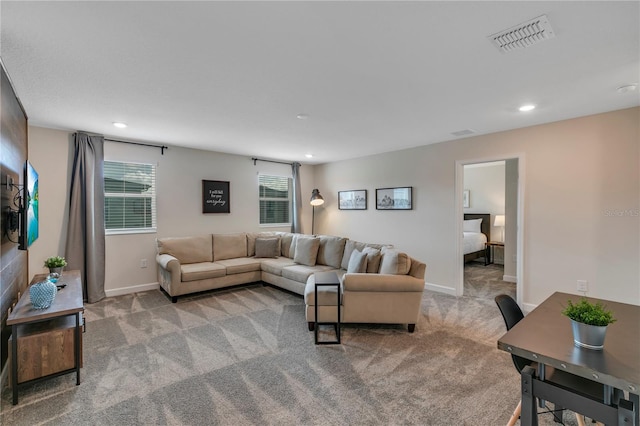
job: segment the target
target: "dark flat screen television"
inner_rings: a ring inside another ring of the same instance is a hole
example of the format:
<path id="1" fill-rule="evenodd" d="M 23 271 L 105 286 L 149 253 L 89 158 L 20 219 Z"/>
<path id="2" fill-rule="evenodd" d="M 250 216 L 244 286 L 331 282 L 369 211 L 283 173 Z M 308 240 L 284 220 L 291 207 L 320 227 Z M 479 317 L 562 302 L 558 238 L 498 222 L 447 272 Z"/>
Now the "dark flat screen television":
<path id="1" fill-rule="evenodd" d="M 24 189 L 21 213 L 22 213 L 20 230 L 19 249 L 25 250 L 38 238 L 39 232 L 39 183 L 38 174 L 29 161 L 27 161 L 24 170 Z"/>

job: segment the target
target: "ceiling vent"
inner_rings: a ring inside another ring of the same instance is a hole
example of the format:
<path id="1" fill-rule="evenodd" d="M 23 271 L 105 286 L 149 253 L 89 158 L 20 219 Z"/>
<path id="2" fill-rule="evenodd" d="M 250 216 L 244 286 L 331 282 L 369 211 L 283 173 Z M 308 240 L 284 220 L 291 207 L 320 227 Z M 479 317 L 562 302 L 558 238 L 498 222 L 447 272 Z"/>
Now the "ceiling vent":
<path id="1" fill-rule="evenodd" d="M 511 51 L 528 47 L 551 38 L 555 38 L 554 32 L 546 15 L 543 15 L 536 18 L 495 34 L 488 37 L 491 41 L 501 52 L 506 53 Z"/>
<path id="2" fill-rule="evenodd" d="M 466 129 L 458 131 L 457 131 L 450 133 L 453 135 L 459 137 L 463 136 L 467 136 L 475 133 L 475 131 L 470 129 Z"/>

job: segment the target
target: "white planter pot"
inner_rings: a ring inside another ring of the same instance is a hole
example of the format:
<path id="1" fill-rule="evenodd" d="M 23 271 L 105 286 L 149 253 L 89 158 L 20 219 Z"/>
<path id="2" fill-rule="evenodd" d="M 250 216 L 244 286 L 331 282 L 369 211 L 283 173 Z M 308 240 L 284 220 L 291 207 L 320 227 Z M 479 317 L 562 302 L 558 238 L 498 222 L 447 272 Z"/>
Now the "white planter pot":
<path id="1" fill-rule="evenodd" d="M 571 320 L 574 342 L 578 346 L 595 350 L 602 350 L 603 348 L 607 326 L 597 326 L 589 325 Z"/>

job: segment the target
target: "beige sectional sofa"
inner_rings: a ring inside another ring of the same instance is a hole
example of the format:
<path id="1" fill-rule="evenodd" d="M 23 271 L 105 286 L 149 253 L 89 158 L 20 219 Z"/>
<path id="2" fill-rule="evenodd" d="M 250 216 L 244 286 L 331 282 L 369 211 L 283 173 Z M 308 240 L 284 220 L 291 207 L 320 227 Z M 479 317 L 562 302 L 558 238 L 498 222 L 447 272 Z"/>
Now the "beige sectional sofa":
<path id="1" fill-rule="evenodd" d="M 424 285 L 425 264 L 386 245 L 361 243 L 341 237 L 274 232 L 256 233 L 210 234 L 195 236 L 157 239 L 158 280 L 161 287 L 175 304 L 178 296 L 209 290 L 262 281 L 305 297 L 306 315 L 310 330 L 315 319 L 314 272 L 335 271 L 342 283 L 342 298 L 341 321 L 349 323 L 379 323 L 408 324 L 409 331 L 413 331 L 418 318 Z M 337 317 L 336 295 L 329 292 L 319 298 L 319 320 L 327 322 Z"/>

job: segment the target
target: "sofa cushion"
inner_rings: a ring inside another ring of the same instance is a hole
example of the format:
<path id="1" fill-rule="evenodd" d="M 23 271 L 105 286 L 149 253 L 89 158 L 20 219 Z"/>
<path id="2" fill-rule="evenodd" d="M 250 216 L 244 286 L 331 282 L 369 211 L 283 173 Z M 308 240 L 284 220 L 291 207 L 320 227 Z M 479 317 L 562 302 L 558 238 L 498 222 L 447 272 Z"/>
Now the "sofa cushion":
<path id="1" fill-rule="evenodd" d="M 386 248 L 382 250 L 382 259 L 380 267 L 380 274 L 384 274 L 405 275 L 409 272 L 411 264 L 411 258 L 405 253 L 399 252 L 398 250 Z"/>
<path id="2" fill-rule="evenodd" d="M 275 237 L 280 238 L 276 232 L 256 232 L 252 233 L 246 233 L 247 241 L 247 256 L 251 257 L 255 255 L 255 242 L 257 238 L 266 238 Z"/>
<path id="3" fill-rule="evenodd" d="M 226 274 L 226 267 L 217 263 L 207 262 L 200 262 L 202 263 L 181 264 L 181 281 L 184 282 L 200 280 L 213 278 L 224 277 Z"/>
<path id="4" fill-rule="evenodd" d="M 347 273 L 365 273 L 367 269 L 367 254 L 358 250 L 353 250 L 347 269 Z"/>
<path id="5" fill-rule="evenodd" d="M 255 241 L 255 257 L 260 258 L 274 258 L 279 256 L 281 250 L 280 245 L 280 241 L 279 237 L 272 237 L 270 238 L 257 238 Z"/>
<path id="6" fill-rule="evenodd" d="M 341 262 L 343 255 L 345 246 L 347 239 L 342 237 L 326 236 L 319 236 L 320 240 L 320 245 L 318 251 L 316 263 L 318 264 L 331 266 L 337 269 L 341 268 Z"/>
<path id="7" fill-rule="evenodd" d="M 226 273 L 227 275 L 243 273 L 245 272 L 260 271 L 261 269 L 261 265 L 260 261 L 253 258 L 246 258 L 238 258 L 222 260 L 215 262 L 218 264 L 223 265 L 226 269 Z"/>
<path id="8" fill-rule="evenodd" d="M 329 266 L 321 265 L 312 266 L 300 265 L 294 265 L 282 268 L 282 277 L 290 279 L 301 283 L 305 283 L 310 275 L 316 272 L 328 271 L 334 269 Z"/>
<path id="9" fill-rule="evenodd" d="M 247 239 L 245 233 L 238 233 L 234 234 L 213 234 L 213 255 L 214 261 L 243 257 L 247 257 Z"/>
<path id="10" fill-rule="evenodd" d="M 291 250 L 293 243 L 293 239 L 296 234 L 290 233 L 280 233 L 281 245 L 281 255 L 287 257 L 291 259 L 293 258 L 293 253 Z"/>
<path id="11" fill-rule="evenodd" d="M 382 256 L 380 250 L 372 247 L 366 246 L 363 251 L 367 256 L 367 268 L 366 273 L 378 273 L 380 266 Z"/>
<path id="12" fill-rule="evenodd" d="M 343 256 L 341 262 L 341 268 L 347 270 L 348 266 L 352 252 L 355 250 L 363 251 L 367 244 L 351 240 L 346 241 Z"/>
<path id="13" fill-rule="evenodd" d="M 295 253 L 293 258 L 295 263 L 313 267 L 316 263 L 317 256 L 320 243 L 320 239 L 316 237 L 299 236 L 294 240 L 295 244 Z"/>
<path id="14" fill-rule="evenodd" d="M 178 259 L 181 264 L 185 264 L 205 262 L 213 262 L 212 247 L 212 237 L 209 233 L 208 235 L 185 237 L 161 238 L 156 240 L 158 250 L 158 254 L 168 254 Z"/>
<path id="15" fill-rule="evenodd" d="M 261 260 L 261 267 L 262 271 L 275 275 L 280 276 L 282 275 L 282 268 L 289 266 L 294 266 L 295 264 L 292 259 L 285 257 L 278 257 L 280 258 L 269 259 L 265 259 Z"/>

